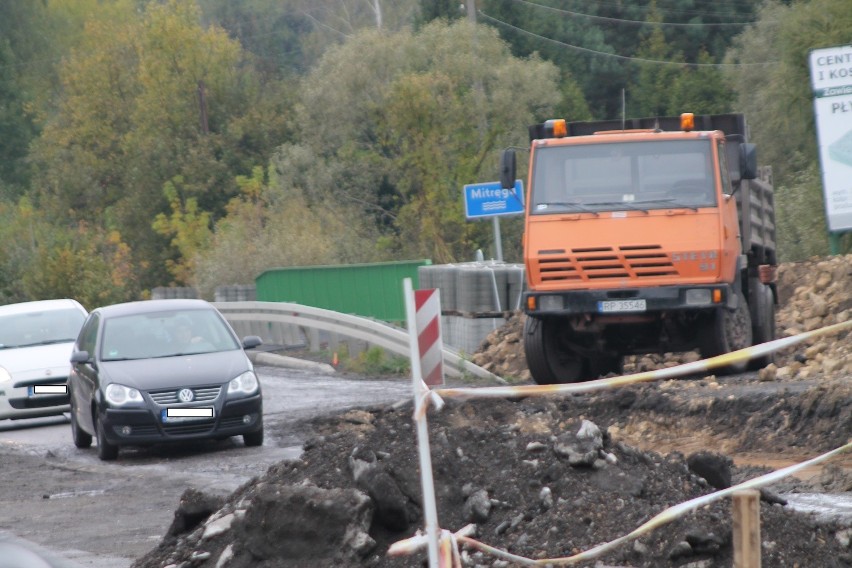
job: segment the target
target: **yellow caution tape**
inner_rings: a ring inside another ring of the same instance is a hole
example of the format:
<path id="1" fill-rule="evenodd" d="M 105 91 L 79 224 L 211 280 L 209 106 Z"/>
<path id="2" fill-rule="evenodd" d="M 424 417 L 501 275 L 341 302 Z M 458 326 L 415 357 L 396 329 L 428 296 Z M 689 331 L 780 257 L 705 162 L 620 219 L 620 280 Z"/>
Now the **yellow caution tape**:
<path id="1" fill-rule="evenodd" d="M 710 358 L 667 368 L 616 377 L 600 379 L 576 383 L 545 385 L 529 385 L 471 388 L 444 388 L 431 391 L 441 396 L 460 398 L 501 398 L 523 396 L 536 396 L 556 394 L 583 393 L 615 387 L 663 379 L 669 379 L 726 366 L 762 356 L 799 343 L 817 336 L 835 333 L 852 327 L 851 320 L 822 328 L 779 339 Z"/>

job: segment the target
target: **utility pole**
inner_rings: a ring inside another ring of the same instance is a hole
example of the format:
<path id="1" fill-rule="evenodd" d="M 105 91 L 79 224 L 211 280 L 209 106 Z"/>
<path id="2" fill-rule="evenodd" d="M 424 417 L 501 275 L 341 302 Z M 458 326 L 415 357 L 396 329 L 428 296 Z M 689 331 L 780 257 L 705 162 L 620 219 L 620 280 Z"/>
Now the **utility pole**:
<path id="1" fill-rule="evenodd" d="M 373 5 L 374 3 L 374 9 L 376 21 L 377 29 L 382 30 L 382 16 L 380 4 L 380 0 L 374 0 Z"/>
<path id="2" fill-rule="evenodd" d="M 497 261 L 502 262 L 503 258 L 500 221 L 498 216 L 492 216 L 492 225 L 494 237 L 495 256 Z M 476 4 L 475 0 L 466 0 L 466 8 L 468 19 L 474 26 L 477 24 L 476 11 Z M 474 86 L 477 96 L 477 103 L 481 108 L 481 103 L 484 98 L 484 90 L 481 81 L 477 80 Z M 480 138 L 483 138 L 487 125 L 480 123 Z M 474 46 L 476 46 L 476 38 L 474 33 Z"/>

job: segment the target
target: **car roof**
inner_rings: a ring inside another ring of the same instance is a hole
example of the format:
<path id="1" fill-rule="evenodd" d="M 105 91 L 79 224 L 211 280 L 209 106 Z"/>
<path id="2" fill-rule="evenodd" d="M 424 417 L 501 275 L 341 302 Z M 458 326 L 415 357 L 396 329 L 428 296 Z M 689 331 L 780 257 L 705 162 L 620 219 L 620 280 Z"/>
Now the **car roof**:
<path id="1" fill-rule="evenodd" d="M 100 307 L 93 311 L 105 318 L 117 317 L 129 315 L 152 313 L 161 311 L 202 309 L 203 310 L 215 310 L 215 307 L 207 301 L 198 299 L 164 299 L 160 300 L 146 300 L 116 304 Z"/>
<path id="2" fill-rule="evenodd" d="M 75 300 L 67 299 L 57 299 L 33 301 L 4 305 L 0 306 L 0 315 L 22 314 L 26 313 L 50 311 L 63 310 L 71 308 L 80 309 L 83 313 L 87 313 L 84 307 Z"/>

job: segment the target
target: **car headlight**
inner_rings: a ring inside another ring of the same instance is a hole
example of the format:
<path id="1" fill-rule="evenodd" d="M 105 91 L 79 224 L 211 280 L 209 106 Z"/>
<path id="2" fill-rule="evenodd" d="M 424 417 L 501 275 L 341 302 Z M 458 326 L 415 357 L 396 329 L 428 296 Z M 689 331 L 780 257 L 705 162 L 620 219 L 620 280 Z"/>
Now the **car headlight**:
<path id="1" fill-rule="evenodd" d="M 115 383 L 111 383 L 106 387 L 105 392 L 106 399 L 111 405 L 120 406 L 143 403 L 143 399 L 141 393 L 136 389 Z"/>
<path id="2" fill-rule="evenodd" d="M 11 374 L 4 368 L 0 366 L 0 383 L 2 383 L 7 382 L 12 380 Z"/>
<path id="3" fill-rule="evenodd" d="M 259 389 L 259 384 L 256 376 L 253 371 L 246 371 L 228 383 L 228 395 L 242 396 L 254 394 Z"/>

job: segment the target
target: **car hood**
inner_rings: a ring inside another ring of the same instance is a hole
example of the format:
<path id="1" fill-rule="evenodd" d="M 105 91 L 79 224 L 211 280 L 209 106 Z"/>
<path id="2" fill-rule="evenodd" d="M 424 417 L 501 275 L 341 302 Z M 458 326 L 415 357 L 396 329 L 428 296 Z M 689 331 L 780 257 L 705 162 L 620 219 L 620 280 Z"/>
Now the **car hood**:
<path id="1" fill-rule="evenodd" d="M 211 384 L 224 384 L 253 367 L 242 349 L 222 352 L 137 360 L 100 362 L 102 385 L 114 382 L 133 388 L 146 391 L 174 387 L 190 387 Z"/>
<path id="2" fill-rule="evenodd" d="M 67 377 L 70 367 L 70 359 L 73 347 L 73 342 L 7 349 L 0 350 L 0 366 L 9 371 L 15 380 L 20 380 L 35 377 L 41 378 L 53 375 Z"/>

